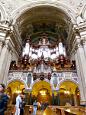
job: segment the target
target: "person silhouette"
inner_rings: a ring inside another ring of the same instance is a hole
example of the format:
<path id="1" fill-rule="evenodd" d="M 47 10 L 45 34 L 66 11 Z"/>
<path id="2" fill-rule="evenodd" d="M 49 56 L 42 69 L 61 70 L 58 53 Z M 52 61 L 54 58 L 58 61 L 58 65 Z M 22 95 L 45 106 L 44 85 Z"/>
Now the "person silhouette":
<path id="1" fill-rule="evenodd" d="M 7 109 L 7 104 L 9 99 L 8 95 L 7 95 L 4 93 L 5 89 L 5 85 L 4 84 L 0 84 L 0 115 L 4 115 L 5 110 Z"/>
<path id="2" fill-rule="evenodd" d="M 36 115 L 37 109 L 38 103 L 37 105 L 36 99 L 33 104 L 33 115 Z"/>
<path id="3" fill-rule="evenodd" d="M 21 93 L 20 92 L 16 98 L 16 106 L 15 104 L 16 110 L 15 115 L 23 115 L 23 96 L 25 96 Z"/>

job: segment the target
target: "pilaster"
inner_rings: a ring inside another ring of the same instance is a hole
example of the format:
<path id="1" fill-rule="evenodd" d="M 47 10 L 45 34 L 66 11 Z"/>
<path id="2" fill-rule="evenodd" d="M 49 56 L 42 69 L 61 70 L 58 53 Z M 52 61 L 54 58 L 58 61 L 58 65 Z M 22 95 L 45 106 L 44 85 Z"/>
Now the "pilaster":
<path id="1" fill-rule="evenodd" d="M 82 105 L 86 105 L 86 62 L 85 53 L 83 47 L 82 43 L 81 45 L 81 40 L 80 36 L 76 35 L 75 39 L 76 41 L 76 52 L 75 56 L 76 62 L 77 71 L 79 79 L 79 86 L 81 99 L 80 100 L 80 104 Z"/>
<path id="2" fill-rule="evenodd" d="M 5 71 L 3 76 L 4 78 L 3 79 L 3 83 L 6 84 L 7 84 L 8 76 L 9 69 L 12 58 L 12 52 L 9 48 L 8 50 L 7 63 L 6 62 Z"/>
<path id="3" fill-rule="evenodd" d="M 8 41 L 5 41 L 5 43 L 3 47 L 1 52 L 0 59 L 0 82 L 3 83 L 4 78 L 4 74 L 6 67 L 5 69 L 8 59 L 7 61 L 9 49 L 8 48 L 8 43 L 6 43 Z"/>
<path id="4" fill-rule="evenodd" d="M 83 37 L 81 41 L 83 46 L 83 47 L 85 55 L 85 59 L 86 57 L 86 37 L 84 37 L 84 39 Z"/>
<path id="5" fill-rule="evenodd" d="M 74 96 L 74 105 L 77 106 L 77 98 L 75 93 Z"/>
<path id="6" fill-rule="evenodd" d="M 8 29 L 7 28 L 0 25 L 0 55 L 1 53 L 1 49 L 2 51 L 4 40 L 5 42 L 6 31 L 8 31 Z"/>
<path id="7" fill-rule="evenodd" d="M 17 59 L 21 50 L 21 42 L 18 40 L 22 40 L 17 36 L 16 30 L 15 32 L 15 28 L 13 28 L 13 26 L 10 22 L 6 21 L 1 22 L 3 23 L 0 22 L 0 83 L 5 83 L 6 85 L 7 81 L 7 78 L 9 70 L 10 65 L 12 58 L 12 56 L 16 55 L 15 56 Z"/>

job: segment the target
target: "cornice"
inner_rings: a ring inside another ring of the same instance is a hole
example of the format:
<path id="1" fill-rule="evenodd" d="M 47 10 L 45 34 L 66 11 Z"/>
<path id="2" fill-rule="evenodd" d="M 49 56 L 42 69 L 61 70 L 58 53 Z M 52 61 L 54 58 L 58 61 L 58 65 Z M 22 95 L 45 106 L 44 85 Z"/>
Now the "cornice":
<path id="1" fill-rule="evenodd" d="M 12 48 L 13 46 L 18 53 L 19 54 L 20 54 L 21 48 L 21 42 L 19 41 L 19 37 L 17 33 L 13 27 L 12 23 L 11 23 L 8 21 L 4 21 L 0 22 L 0 31 L 1 35 L 0 36 L 0 41 L 3 41 L 5 45 L 5 41 L 7 41 L 8 37 L 10 37 L 9 41 L 11 41 L 7 44 L 10 45 L 7 47 Z"/>
<path id="2" fill-rule="evenodd" d="M 81 32 L 86 31 L 86 21 L 84 22 L 79 24 L 78 27 L 79 31 Z"/>
<path id="3" fill-rule="evenodd" d="M 6 32 L 10 30 L 9 23 L 5 21 L 6 22 L 0 22 L 0 31 Z"/>
<path id="4" fill-rule="evenodd" d="M 72 40 L 73 38 L 72 43 L 70 40 L 71 44 L 71 47 L 69 47 L 70 49 L 69 48 L 70 55 L 71 55 L 76 52 L 78 48 L 82 48 L 83 46 L 81 37 L 79 29 L 80 28 L 76 25 L 74 25 L 73 29 Z"/>

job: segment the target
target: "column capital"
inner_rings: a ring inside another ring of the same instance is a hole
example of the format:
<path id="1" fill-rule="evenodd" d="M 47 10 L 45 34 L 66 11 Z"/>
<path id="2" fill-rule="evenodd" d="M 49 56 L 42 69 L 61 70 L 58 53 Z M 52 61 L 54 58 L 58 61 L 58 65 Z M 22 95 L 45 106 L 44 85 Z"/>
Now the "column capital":
<path id="1" fill-rule="evenodd" d="M 73 33 L 76 37 L 76 35 L 79 36 L 80 36 L 80 34 L 79 29 L 77 25 L 73 25 Z"/>
<path id="2" fill-rule="evenodd" d="M 79 49 L 77 48 L 82 48 L 83 44 L 82 46 L 82 42 L 79 35 L 78 37 L 76 34 L 75 41 L 75 50 Z"/>
<path id="3" fill-rule="evenodd" d="M 84 38 L 81 38 L 81 42 L 83 46 L 86 45 L 86 37 L 82 37 Z"/>
<path id="4" fill-rule="evenodd" d="M 12 51 L 14 47 L 14 45 L 12 41 L 10 36 L 6 37 L 6 38 L 4 42 L 4 47 L 8 47 L 6 48 L 10 51 Z"/>
<path id="5" fill-rule="evenodd" d="M 10 45 L 11 44 L 10 41 L 11 40 L 6 40 L 6 38 L 4 42 L 2 42 L 2 48 L 7 48 L 10 52 L 12 49 Z"/>

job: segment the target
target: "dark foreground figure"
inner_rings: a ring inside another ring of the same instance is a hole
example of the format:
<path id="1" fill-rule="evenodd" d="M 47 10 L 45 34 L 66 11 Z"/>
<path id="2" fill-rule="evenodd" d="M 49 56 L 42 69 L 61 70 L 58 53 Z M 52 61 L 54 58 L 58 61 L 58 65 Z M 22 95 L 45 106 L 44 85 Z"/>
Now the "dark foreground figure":
<path id="1" fill-rule="evenodd" d="M 0 84 L 0 115 L 4 115 L 4 113 L 7 108 L 7 103 L 9 98 L 8 97 L 6 94 L 4 94 L 5 87 L 4 84 Z"/>

